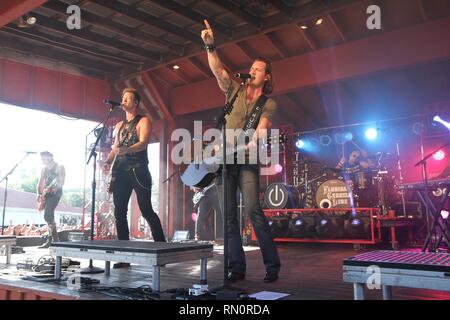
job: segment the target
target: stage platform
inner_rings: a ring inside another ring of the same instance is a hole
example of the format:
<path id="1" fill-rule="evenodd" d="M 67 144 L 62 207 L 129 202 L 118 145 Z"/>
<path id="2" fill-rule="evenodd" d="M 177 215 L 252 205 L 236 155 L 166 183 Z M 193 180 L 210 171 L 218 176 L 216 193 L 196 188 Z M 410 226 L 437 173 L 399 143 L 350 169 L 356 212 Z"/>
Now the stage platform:
<path id="1" fill-rule="evenodd" d="M 249 294 L 267 291 L 288 294 L 283 300 L 353 300 L 353 285 L 342 280 L 342 264 L 345 259 L 361 253 L 390 248 L 389 244 L 366 247 L 356 252 L 350 244 L 333 244 L 283 243 L 277 245 L 282 265 L 279 278 L 275 283 L 263 283 L 265 271 L 259 247 L 245 246 L 247 262 L 247 274 L 245 280 L 234 283 L 232 286 Z M 68 286 L 66 281 L 55 281 L 53 272 L 37 280 L 29 276 L 33 273 L 17 269 L 17 264 L 27 259 L 36 262 L 45 255 L 49 255 L 49 250 L 35 247 L 27 247 L 24 254 L 12 254 L 11 265 L 5 265 L 6 256 L 0 256 L 0 299 L 58 299 L 97 300 L 140 299 L 136 294 L 136 289 L 151 291 L 150 284 L 152 280 L 152 267 L 147 265 L 132 264 L 130 268 L 112 269 L 109 277 L 104 273 L 83 275 L 85 281 L 100 283 L 91 285 L 98 290 L 89 289 L 87 286 L 78 291 L 77 286 Z M 146 299 L 173 300 L 175 289 L 190 288 L 199 282 L 200 270 L 199 262 L 195 260 L 168 264 L 160 270 L 160 293 L 156 295 L 147 294 Z M 450 292 L 400 287 L 392 287 L 392 298 L 399 300 L 450 300 Z M 213 258 L 208 258 L 207 270 L 209 288 L 214 288 L 222 285 L 223 277 L 223 246 L 213 245 Z M 381 290 L 366 290 L 365 300 L 380 300 Z M 73 267 L 73 271 L 80 267 L 88 267 L 89 259 L 74 259 L 82 264 Z M 105 264 L 104 260 L 94 260 L 93 265 L 104 269 Z M 405 250 L 419 252 L 420 248 L 415 249 L 405 248 Z"/>

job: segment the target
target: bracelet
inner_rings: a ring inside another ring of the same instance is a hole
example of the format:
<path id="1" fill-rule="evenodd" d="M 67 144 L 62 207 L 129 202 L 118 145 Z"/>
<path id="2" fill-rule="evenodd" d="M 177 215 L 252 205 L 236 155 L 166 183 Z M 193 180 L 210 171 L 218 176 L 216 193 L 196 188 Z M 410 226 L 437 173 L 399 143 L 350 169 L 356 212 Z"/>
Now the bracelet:
<path id="1" fill-rule="evenodd" d="M 205 44 L 205 48 L 207 52 L 214 52 L 215 50 L 216 49 L 214 44 Z"/>

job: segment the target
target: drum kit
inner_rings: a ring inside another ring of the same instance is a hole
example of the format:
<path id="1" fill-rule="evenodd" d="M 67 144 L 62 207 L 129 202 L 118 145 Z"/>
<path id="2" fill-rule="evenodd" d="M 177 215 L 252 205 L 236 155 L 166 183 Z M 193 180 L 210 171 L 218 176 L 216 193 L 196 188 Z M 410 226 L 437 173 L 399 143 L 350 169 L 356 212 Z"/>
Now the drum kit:
<path id="1" fill-rule="evenodd" d="M 383 214 L 387 214 L 391 204 L 399 200 L 400 195 L 395 176 L 392 169 L 390 155 L 386 153 L 378 153 L 372 157 L 374 165 L 368 168 L 362 168 L 359 164 L 341 169 L 326 166 L 315 160 L 298 160 L 298 152 L 293 163 L 292 185 L 281 183 L 273 183 L 266 189 L 265 198 L 265 206 L 271 209 L 292 208 L 328 208 L 379 207 Z"/>

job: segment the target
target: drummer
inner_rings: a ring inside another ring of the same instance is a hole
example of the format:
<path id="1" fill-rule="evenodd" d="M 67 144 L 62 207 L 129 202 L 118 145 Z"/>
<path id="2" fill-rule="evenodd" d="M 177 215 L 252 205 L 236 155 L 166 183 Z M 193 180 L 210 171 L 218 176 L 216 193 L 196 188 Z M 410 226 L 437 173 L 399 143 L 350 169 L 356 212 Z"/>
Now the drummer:
<path id="1" fill-rule="evenodd" d="M 356 183 L 361 184 L 361 181 L 359 181 L 360 172 L 373 168 L 377 164 L 372 160 L 370 159 L 368 154 L 365 150 L 361 149 L 362 150 L 355 150 L 351 152 L 348 158 L 348 161 L 346 161 L 344 156 L 340 159 L 339 163 L 336 165 L 336 169 L 339 169 L 343 171 L 344 178 L 347 182 L 351 184 Z"/>

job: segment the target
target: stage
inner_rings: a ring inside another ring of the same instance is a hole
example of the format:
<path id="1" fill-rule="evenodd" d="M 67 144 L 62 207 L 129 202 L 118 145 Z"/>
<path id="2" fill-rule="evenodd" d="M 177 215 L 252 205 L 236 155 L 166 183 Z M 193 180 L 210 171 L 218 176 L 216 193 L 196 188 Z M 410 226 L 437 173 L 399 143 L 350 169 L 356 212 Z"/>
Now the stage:
<path id="1" fill-rule="evenodd" d="M 0 256 L 0 299 L 25 300 L 63 299 L 74 300 L 120 300 L 127 299 L 176 300 L 175 292 L 182 293 L 182 289 L 192 288 L 194 284 L 199 284 L 200 274 L 199 261 L 194 260 L 187 262 L 172 263 L 160 268 L 160 294 L 152 294 L 150 289 L 153 267 L 133 264 L 131 268 L 111 269 L 110 276 L 103 274 L 84 274 L 82 283 L 91 282 L 93 287 L 97 286 L 96 292 L 82 285 L 80 291 L 75 282 L 71 286 L 62 281 L 55 281 L 51 272 L 40 281 L 23 279 L 29 273 L 17 269 L 17 265 L 27 260 L 36 264 L 39 258 L 49 254 L 48 249 L 37 249 L 37 247 L 27 247 L 24 254 L 12 254 L 11 265 L 6 265 L 6 256 Z M 282 300 L 353 300 L 353 285 L 343 281 L 343 262 L 346 258 L 377 249 L 390 249 L 388 244 L 372 246 L 356 251 L 349 244 L 328 244 L 284 243 L 278 245 L 282 265 L 279 281 L 267 284 L 262 281 L 265 273 L 259 248 L 254 246 L 246 246 L 247 272 L 245 280 L 234 283 L 233 287 L 249 295 L 264 291 L 287 294 Z M 392 297 L 397 300 L 450 300 L 450 292 L 392 287 Z M 223 271 L 223 247 L 214 244 L 212 257 L 207 260 L 207 277 L 209 288 L 219 287 L 222 283 Z M 380 300 L 381 290 L 370 290 L 366 289 L 366 299 Z M 89 266 L 89 259 L 71 259 L 80 262 L 82 267 Z M 104 269 L 105 265 L 104 261 L 94 260 L 93 265 Z M 420 251 L 420 248 L 407 248 L 401 250 Z M 75 265 L 71 269 L 76 271 L 79 266 Z"/>

